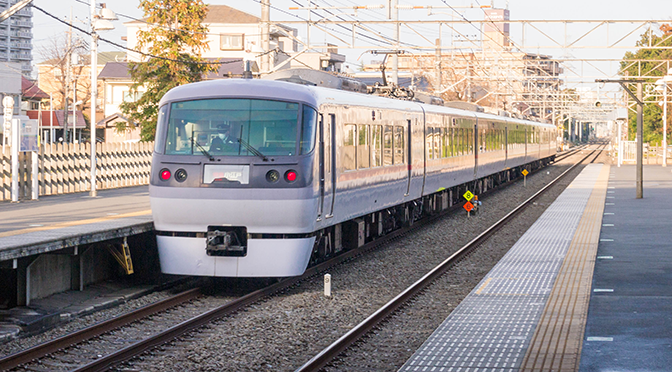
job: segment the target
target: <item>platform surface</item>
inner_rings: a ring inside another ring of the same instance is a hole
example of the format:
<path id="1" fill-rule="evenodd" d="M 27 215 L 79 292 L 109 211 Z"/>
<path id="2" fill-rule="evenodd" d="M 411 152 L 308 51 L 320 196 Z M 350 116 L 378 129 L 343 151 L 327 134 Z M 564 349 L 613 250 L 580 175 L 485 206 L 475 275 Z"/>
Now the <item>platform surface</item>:
<path id="1" fill-rule="evenodd" d="M 601 164 L 590 164 L 581 173 L 450 315 L 407 362 L 400 371 L 452 371 L 456 372 L 537 370 L 567 371 L 576 369 L 581 348 L 592 270 L 598 243 L 607 186 L 609 167 Z M 543 344 L 550 338 L 553 344 Z"/>
<path id="2" fill-rule="evenodd" d="M 153 229 L 147 186 L 132 187 L 98 191 L 98 197 L 92 198 L 86 193 L 78 193 L 43 197 L 38 200 L 15 203 L 6 202 L 0 203 L 0 261 L 44 253 L 73 246 L 149 231 Z"/>
<path id="3" fill-rule="evenodd" d="M 611 171 L 602 230 L 597 255 L 584 344 L 581 356 L 580 371 L 672 371 L 672 167 L 644 166 L 643 199 L 636 199 L 635 165 L 619 167 L 611 167 Z"/>

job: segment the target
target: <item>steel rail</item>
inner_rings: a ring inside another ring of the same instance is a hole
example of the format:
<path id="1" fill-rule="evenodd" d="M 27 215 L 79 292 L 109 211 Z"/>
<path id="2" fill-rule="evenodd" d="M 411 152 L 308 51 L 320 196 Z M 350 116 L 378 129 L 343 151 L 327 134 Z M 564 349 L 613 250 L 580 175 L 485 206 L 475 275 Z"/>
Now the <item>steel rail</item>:
<path id="1" fill-rule="evenodd" d="M 0 370 L 7 370 L 43 357 L 47 355 L 75 344 L 95 337 L 109 331 L 156 313 L 193 299 L 199 296 L 201 293 L 200 287 L 195 289 L 187 290 L 169 298 L 142 307 L 114 318 L 94 324 L 90 326 L 69 334 L 64 335 L 57 338 L 10 355 L 0 358 Z"/>
<path id="2" fill-rule="evenodd" d="M 400 307 L 427 287 L 435 280 L 440 277 L 450 268 L 471 252 L 522 211 L 525 207 L 544 193 L 594 153 L 599 150 L 595 149 L 561 174 L 490 227 L 468 243 L 383 306 L 303 365 L 294 372 L 311 372 L 318 371 L 329 363 L 337 356 L 371 330 Z"/>

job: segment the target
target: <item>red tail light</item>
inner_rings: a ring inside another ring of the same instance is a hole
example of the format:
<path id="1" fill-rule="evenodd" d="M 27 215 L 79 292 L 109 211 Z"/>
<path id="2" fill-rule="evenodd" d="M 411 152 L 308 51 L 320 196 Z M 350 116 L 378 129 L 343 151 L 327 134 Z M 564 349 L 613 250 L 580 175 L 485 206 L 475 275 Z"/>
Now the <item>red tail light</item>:
<path id="1" fill-rule="evenodd" d="M 163 168 L 160 172 L 160 178 L 164 181 L 170 180 L 171 174 L 170 170 Z"/>
<path id="2" fill-rule="evenodd" d="M 297 177 L 297 173 L 293 170 L 290 170 L 285 173 L 285 180 L 288 182 L 292 182 L 296 181 Z"/>

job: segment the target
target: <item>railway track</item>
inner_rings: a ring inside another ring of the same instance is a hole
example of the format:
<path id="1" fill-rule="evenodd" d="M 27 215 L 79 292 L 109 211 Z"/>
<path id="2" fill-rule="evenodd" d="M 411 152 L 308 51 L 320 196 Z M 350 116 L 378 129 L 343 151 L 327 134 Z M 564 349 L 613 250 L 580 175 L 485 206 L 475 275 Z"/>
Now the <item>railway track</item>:
<path id="1" fill-rule="evenodd" d="M 120 328 L 127 324 L 140 320 L 177 306 L 194 300 L 200 296 L 200 291 L 196 290 L 184 292 L 174 297 L 127 314 L 93 326 L 69 335 L 61 337 L 52 341 L 0 359 L 0 369 L 4 370 L 31 363 L 38 365 L 42 364 L 41 360 L 53 358 L 53 354 L 65 350 L 68 355 L 67 362 L 59 364 L 67 370 L 82 371 L 102 371 L 131 358 L 224 316 L 234 313 L 268 296 L 285 290 L 332 267 L 355 257 L 419 228 L 423 224 L 416 224 L 412 227 L 398 230 L 361 248 L 347 252 L 333 259 L 311 268 L 301 277 L 287 279 L 239 298 L 230 301 L 220 306 L 172 326 L 145 339 L 130 343 L 125 347 L 105 354 L 84 355 L 79 358 L 80 362 L 75 361 L 78 349 L 87 350 L 80 345 L 89 343 L 91 339 Z M 559 161 L 583 149 L 577 148 L 560 155 Z M 440 214 L 428 219 L 433 220 L 444 215 Z M 53 361 L 41 366 L 54 366 Z"/>
<path id="2" fill-rule="evenodd" d="M 294 372 L 306 372 L 319 371 L 330 363 L 348 348 L 370 332 L 402 306 L 410 301 L 445 273 L 458 262 L 474 251 L 490 237 L 531 204 L 554 185 L 561 180 L 575 168 L 594 155 L 591 163 L 595 161 L 602 150 L 598 148 L 590 152 L 579 161 L 561 174 L 498 221 L 472 240 L 402 292 L 326 348 L 321 351 Z M 584 149 L 576 149 L 572 154 L 578 153 Z M 607 144 L 601 144 L 602 149 Z"/>

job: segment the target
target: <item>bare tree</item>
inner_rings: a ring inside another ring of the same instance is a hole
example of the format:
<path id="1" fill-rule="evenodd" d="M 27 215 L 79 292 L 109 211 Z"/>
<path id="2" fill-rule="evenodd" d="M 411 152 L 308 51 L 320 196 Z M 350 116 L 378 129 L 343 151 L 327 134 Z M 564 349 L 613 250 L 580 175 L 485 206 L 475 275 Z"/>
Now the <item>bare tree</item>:
<path id="1" fill-rule="evenodd" d="M 79 38 L 73 38 L 69 44 L 67 34 L 60 34 L 51 38 L 50 43 L 41 49 L 40 54 L 44 61 L 39 64 L 39 87 L 44 91 L 53 95 L 54 107 L 72 112 L 72 106 L 76 101 L 81 101 L 80 110 L 86 110 L 90 104 L 90 57 L 88 44 Z M 73 103 L 73 91 L 76 91 L 76 98 Z M 68 117 L 67 112 L 64 116 L 67 125 Z"/>

